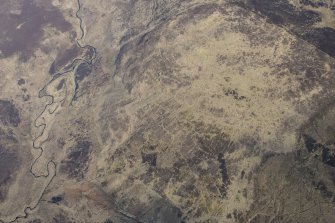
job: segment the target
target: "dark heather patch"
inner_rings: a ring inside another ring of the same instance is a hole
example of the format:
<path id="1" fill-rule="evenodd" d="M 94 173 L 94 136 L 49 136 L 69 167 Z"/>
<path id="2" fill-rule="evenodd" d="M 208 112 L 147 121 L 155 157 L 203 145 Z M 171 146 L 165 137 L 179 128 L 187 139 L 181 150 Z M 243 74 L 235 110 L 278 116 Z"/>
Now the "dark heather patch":
<path id="1" fill-rule="evenodd" d="M 314 26 L 316 23 L 321 21 L 321 16 L 317 13 L 312 11 L 299 8 L 299 9 L 290 4 L 287 0 L 247 0 L 246 3 L 241 3 L 241 1 L 238 1 L 241 6 L 259 13 L 267 18 L 271 22 L 277 25 L 279 25 L 290 31 L 291 33 L 308 42 L 329 55 L 333 57 L 335 56 L 335 30 L 329 27 L 325 28 L 318 28 Z M 306 2 L 306 5 L 311 4 Z"/>
<path id="2" fill-rule="evenodd" d="M 220 164 L 220 167 L 219 165 L 222 180 L 223 184 L 221 188 L 220 187 L 220 191 L 223 197 L 226 197 L 227 193 L 227 188 L 230 182 L 227 169 L 226 167 L 225 158 L 224 160 L 224 155 L 223 153 L 219 153 L 218 158 L 218 160 Z"/>
<path id="3" fill-rule="evenodd" d="M 58 84 L 56 88 L 58 89 L 56 90 L 58 90 L 62 89 L 65 83 L 65 79 L 62 79 L 59 84 Z"/>
<path id="4" fill-rule="evenodd" d="M 332 198 L 333 194 L 331 191 L 330 192 L 324 182 L 320 181 L 318 182 L 314 182 L 313 180 L 312 184 L 316 190 L 320 191 L 321 195 L 326 198 Z"/>
<path id="5" fill-rule="evenodd" d="M 50 202 L 55 204 L 59 204 L 59 201 L 60 203 L 63 199 L 63 197 L 61 196 L 56 196 L 52 197 Z"/>
<path id="6" fill-rule="evenodd" d="M 1 150 L 0 162 L 0 187 L 6 184 L 10 180 L 11 176 L 11 171 L 15 166 L 17 162 L 17 158 L 15 154 L 15 153 L 6 152 L 2 152 Z M 1 149 L 0 147 L 0 151 Z M 1 147 L 1 144 L 0 146 Z"/>
<path id="7" fill-rule="evenodd" d="M 316 141 L 316 140 L 309 136 L 305 134 L 303 136 L 305 145 L 309 153 L 310 151 L 310 153 L 313 152 L 317 151 L 320 146 Z"/>
<path id="8" fill-rule="evenodd" d="M 57 73 L 62 68 L 67 65 L 71 64 L 75 58 L 79 56 L 81 52 L 81 49 L 75 45 L 72 45 L 70 48 L 63 50 L 60 51 L 57 55 L 55 60 L 51 65 L 49 69 L 49 74 L 53 75 Z"/>
<path id="9" fill-rule="evenodd" d="M 20 121 L 19 111 L 12 102 L 5 100 L 1 100 L 0 98 L 0 123 L 1 123 L 6 126 L 10 126 L 17 127 L 19 124 L 21 120 Z"/>
<path id="10" fill-rule="evenodd" d="M 239 95 L 239 92 L 238 94 L 237 89 L 229 89 L 225 91 L 225 95 L 227 96 L 231 96 L 232 97 L 236 100 L 244 100 L 247 98 L 244 96 Z"/>
<path id="11" fill-rule="evenodd" d="M 76 72 L 76 81 L 80 81 L 82 80 L 91 73 L 91 66 L 87 63 L 82 63 L 77 67 Z"/>
<path id="12" fill-rule="evenodd" d="M 301 3 L 305 5 L 308 5 L 316 8 L 321 7 L 327 7 L 327 4 L 324 2 L 320 1 L 316 2 L 311 0 L 300 0 L 300 4 Z"/>
<path id="13" fill-rule="evenodd" d="M 150 212 L 145 214 L 145 216 L 141 217 L 141 222 L 159 222 L 166 223 L 170 222 L 179 223 L 181 222 L 182 213 L 179 208 L 176 207 L 171 205 L 169 202 L 164 200 L 163 202 L 162 200 L 163 205 L 154 207 L 152 209 Z M 151 221 L 149 220 L 154 219 Z"/>
<path id="14" fill-rule="evenodd" d="M 310 136 L 309 136 L 305 134 L 303 136 L 305 145 L 308 152 L 311 153 L 319 152 L 321 155 L 321 159 L 317 154 L 316 157 L 319 158 L 320 158 L 323 163 L 332 167 L 335 167 L 335 155 L 334 151 L 333 151 L 324 145 L 318 142 Z"/>
<path id="15" fill-rule="evenodd" d="M 331 170 L 333 171 L 330 171 L 331 180 L 335 186 L 335 170 Z"/>
<path id="16" fill-rule="evenodd" d="M 302 10 L 297 9 L 286 0 L 248 0 L 246 4 L 250 8 L 265 15 L 271 22 L 275 24 L 284 26 L 293 25 L 298 26 L 295 28 L 304 28 L 304 26 L 311 26 L 315 23 L 321 21 L 320 16 L 316 13 L 312 11 Z"/>
<path id="17" fill-rule="evenodd" d="M 80 52 L 80 49 L 75 45 L 74 44 L 71 48 L 67 49 L 66 50 L 62 52 L 57 55 L 56 60 L 57 66 L 61 67 L 72 61 Z"/>
<path id="18" fill-rule="evenodd" d="M 146 154 L 142 152 L 142 163 L 147 163 L 151 166 L 156 166 L 157 154 L 155 153 Z"/>
<path id="19" fill-rule="evenodd" d="M 25 84 L 25 80 L 22 78 L 20 79 L 19 79 L 17 83 L 19 84 L 17 85 L 21 85 L 20 86 Z"/>
<path id="20" fill-rule="evenodd" d="M 56 74 L 56 66 L 55 62 L 56 64 L 55 60 L 51 65 L 49 69 L 49 74 L 52 75 Z"/>
<path id="21" fill-rule="evenodd" d="M 43 28 L 45 25 L 49 25 L 63 32 L 71 30 L 71 24 L 66 21 L 58 9 L 54 7 L 51 7 L 47 10 L 38 6 L 31 0 L 21 0 L 16 6 L 10 1 L 1 1 L 0 18 L 0 30 L 1 28 L 0 37 L 0 43 L 1 57 L 9 57 L 17 53 L 19 54 L 21 61 L 26 61 L 33 56 L 34 50 L 39 46 L 39 42 L 43 35 Z"/>
<path id="22" fill-rule="evenodd" d="M 89 157 L 91 148 L 91 142 L 84 140 L 82 141 L 78 141 L 76 145 L 72 148 L 70 149 L 70 153 L 68 154 L 67 159 L 61 162 L 60 171 L 61 172 L 66 174 L 71 178 L 73 178 L 82 179 L 88 168 Z"/>
<path id="23" fill-rule="evenodd" d="M 13 178 L 15 178 L 17 168 L 20 164 L 16 153 L 16 150 L 19 146 L 15 136 L 12 135 L 11 131 L 5 132 L 7 131 L 3 131 L 0 127 L 0 202 L 5 200 L 7 195 L 7 191 L 8 187 Z"/>
<path id="24" fill-rule="evenodd" d="M 302 37 L 307 40 L 318 48 L 330 55 L 334 57 L 335 55 L 335 30 L 331 28 L 327 27 L 323 27 L 325 28 L 315 28 L 313 29 L 309 32 L 304 33 Z"/>
<path id="25" fill-rule="evenodd" d="M 335 153 L 330 150 L 329 148 L 325 147 L 323 147 L 322 152 L 322 162 L 330 166 L 335 167 Z"/>

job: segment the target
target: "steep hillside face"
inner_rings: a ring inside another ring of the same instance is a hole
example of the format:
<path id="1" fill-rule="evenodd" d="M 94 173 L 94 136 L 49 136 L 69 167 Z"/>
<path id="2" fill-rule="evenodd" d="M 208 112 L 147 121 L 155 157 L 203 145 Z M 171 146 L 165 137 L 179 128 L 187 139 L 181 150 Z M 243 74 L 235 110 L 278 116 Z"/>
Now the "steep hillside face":
<path id="1" fill-rule="evenodd" d="M 12 1 L 0 15 L 7 19 L 6 35 L 0 37 L 1 62 L 0 71 L 4 77 L 1 81 L 0 110 L 0 222 L 178 222 L 253 222 L 332 222 L 334 218 L 335 198 L 334 95 L 335 73 L 334 4 L 329 1 L 239 1 L 201 0 L 166 1 L 116 0 L 40 1 Z M 36 11 L 44 19 L 36 21 L 36 38 L 8 51 L 1 48 L 3 43 L 19 41 L 12 36 L 28 35 L 20 30 L 32 21 L 25 15 Z"/>

